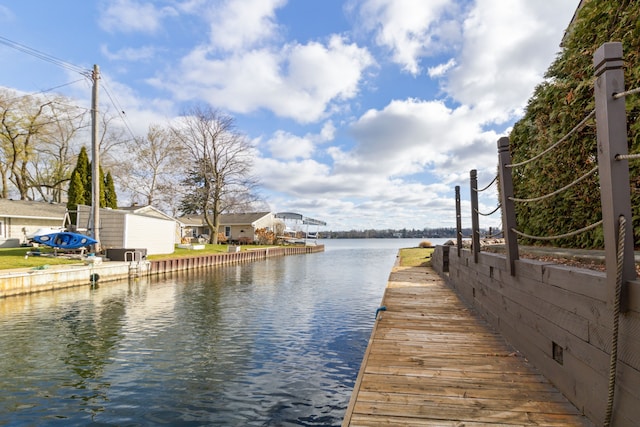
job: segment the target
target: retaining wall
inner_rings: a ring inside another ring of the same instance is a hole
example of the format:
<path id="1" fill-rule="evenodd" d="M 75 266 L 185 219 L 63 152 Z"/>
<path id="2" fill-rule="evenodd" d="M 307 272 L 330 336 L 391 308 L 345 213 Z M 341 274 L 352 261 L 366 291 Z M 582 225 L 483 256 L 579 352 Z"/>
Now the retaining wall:
<path id="1" fill-rule="evenodd" d="M 510 275 L 505 255 L 481 252 L 475 264 L 472 251 L 462 250 L 459 257 L 456 247 L 438 246 L 432 257 L 432 266 L 440 274 L 465 302 L 474 308 L 519 351 L 530 361 L 578 408 L 597 425 L 603 424 L 607 404 L 609 371 L 612 340 L 613 310 L 607 305 L 606 278 L 604 273 L 533 260 L 524 259 L 516 261 L 515 276 Z M 635 280 L 627 283 L 629 310 L 620 316 L 613 426 L 640 426 L 640 310 L 640 282 Z"/>
<path id="2" fill-rule="evenodd" d="M 96 266 L 71 264 L 52 266 L 48 269 L 40 270 L 0 271 L 0 297 L 4 297 L 46 291 L 90 284 L 92 274 L 96 274 L 100 277 L 99 281 L 128 279 L 130 271 L 129 263 L 121 262 L 107 262 Z"/>
<path id="3" fill-rule="evenodd" d="M 324 245 L 317 245 L 315 246 L 301 246 L 279 247 L 273 247 L 261 249 L 254 249 L 238 252 L 223 253 L 215 254 L 150 261 L 149 270 L 149 274 L 156 274 L 174 271 L 178 271 L 204 267 L 261 260 L 273 257 L 320 252 L 324 251 Z"/>
<path id="4" fill-rule="evenodd" d="M 52 266 L 44 270 L 24 269 L 12 271 L 0 271 L 0 298 L 17 295 L 65 288 L 90 284 L 92 274 L 97 274 L 100 282 L 128 279 L 133 276 L 156 274 L 220 265 L 256 261 L 272 257 L 321 252 L 325 250 L 323 245 L 315 246 L 299 246 L 253 249 L 240 252 L 199 255 L 190 257 L 138 262 L 122 262 L 110 261 L 94 266 L 73 264 Z"/>

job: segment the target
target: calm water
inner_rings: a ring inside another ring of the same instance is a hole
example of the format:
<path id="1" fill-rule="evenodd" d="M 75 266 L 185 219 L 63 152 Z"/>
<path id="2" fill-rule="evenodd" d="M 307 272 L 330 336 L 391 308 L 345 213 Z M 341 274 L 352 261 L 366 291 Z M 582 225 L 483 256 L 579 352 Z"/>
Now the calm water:
<path id="1" fill-rule="evenodd" d="M 0 300 L 0 425 L 108 425 L 121 426 L 166 425 L 280 426 L 298 425 L 329 426 L 341 424 L 379 304 L 399 247 L 416 247 L 420 239 L 374 239 L 370 240 L 325 240 L 325 253 L 270 259 L 265 261 L 119 283 L 104 283 L 96 289 L 85 287 Z"/>

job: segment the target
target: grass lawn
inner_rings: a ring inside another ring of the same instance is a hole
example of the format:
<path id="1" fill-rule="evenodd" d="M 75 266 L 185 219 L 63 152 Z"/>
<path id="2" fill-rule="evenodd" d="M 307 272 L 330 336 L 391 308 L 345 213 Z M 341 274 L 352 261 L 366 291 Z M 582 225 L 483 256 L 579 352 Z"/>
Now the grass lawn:
<path id="1" fill-rule="evenodd" d="M 0 248 L 0 270 L 18 268 L 34 268 L 41 267 L 45 265 L 76 264 L 82 263 L 82 261 L 75 259 L 67 259 L 59 257 L 37 256 L 29 256 L 25 258 L 27 252 L 33 251 L 37 248 L 29 247 L 22 247 L 18 248 Z M 176 247 L 174 253 L 170 254 L 150 255 L 148 259 L 153 260 L 197 256 L 227 252 L 227 244 L 216 245 L 206 244 L 204 249 L 200 250 L 194 250 L 179 248 Z M 240 250 L 244 251 L 248 249 L 266 247 L 257 245 L 242 245 Z M 48 248 L 41 248 L 42 253 L 52 254 L 54 249 Z"/>
<path id="2" fill-rule="evenodd" d="M 224 244 L 213 245 L 211 244 L 204 244 L 205 248 L 197 250 L 178 248 L 176 247 L 172 254 L 161 254 L 148 256 L 147 259 L 152 260 L 157 260 L 166 259 L 187 257 L 224 253 L 228 251 L 228 245 Z M 241 252 L 251 248 L 265 247 L 266 246 L 250 245 L 241 245 Z"/>
<path id="3" fill-rule="evenodd" d="M 419 267 L 430 266 L 431 255 L 435 248 L 406 248 L 400 250 L 400 265 L 408 267 Z"/>
<path id="4" fill-rule="evenodd" d="M 41 267 L 46 265 L 75 264 L 82 263 L 78 260 L 71 260 L 57 257 L 37 256 L 29 256 L 25 258 L 27 252 L 35 250 L 37 248 L 29 247 L 21 247 L 17 248 L 0 248 L 0 270 L 4 269 L 23 268 L 30 268 Z M 42 248 L 42 254 L 53 254 L 53 250 Z"/>

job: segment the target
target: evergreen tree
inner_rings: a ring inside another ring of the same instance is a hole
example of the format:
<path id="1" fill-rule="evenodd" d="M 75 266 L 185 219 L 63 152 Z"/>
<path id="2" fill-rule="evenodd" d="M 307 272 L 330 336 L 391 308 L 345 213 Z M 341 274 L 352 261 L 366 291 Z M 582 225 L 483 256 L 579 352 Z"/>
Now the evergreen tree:
<path id="1" fill-rule="evenodd" d="M 83 146 L 80 151 L 75 168 L 74 168 L 69 186 L 67 207 L 69 211 L 75 211 L 78 205 L 82 204 L 91 206 L 93 204 L 92 195 L 92 166 L 87 154 L 86 148 Z M 99 198 L 100 207 L 106 207 L 117 208 L 117 197 L 113 180 L 109 171 L 105 177 L 102 167 L 99 170 L 100 193 Z M 72 215 L 72 221 L 75 221 L 75 215 Z"/>
<path id="2" fill-rule="evenodd" d="M 68 191 L 68 196 L 67 209 L 70 213 L 70 218 L 74 225 L 77 217 L 76 212 L 78 204 L 86 204 L 86 201 L 84 199 L 84 187 L 79 173 L 75 171 L 72 174 Z"/>
<path id="3" fill-rule="evenodd" d="M 87 182 L 88 180 L 89 184 L 90 189 L 90 165 L 86 149 L 83 145 L 77 158 L 76 165 L 72 173 L 68 191 L 67 206 L 68 211 L 70 211 L 71 220 L 74 224 L 76 217 L 75 213 L 78 205 L 90 203 L 91 199 L 91 193 L 86 194 Z"/>
<path id="4" fill-rule="evenodd" d="M 545 81 L 537 87 L 521 120 L 516 123 L 510 136 L 513 164 L 530 159 L 564 137 L 595 108 L 593 54 L 604 42 L 619 41 L 623 43 L 625 65 L 625 84 L 628 89 L 640 86 L 640 9 L 637 1 L 623 0 L 589 0 L 578 12 L 563 41 L 563 49 L 547 72 Z M 517 198 L 532 198 L 550 193 L 569 184 L 593 168 L 597 162 L 596 124 L 592 118 L 581 131 L 575 133 L 550 153 L 524 166 L 513 168 L 514 191 Z M 599 185 L 597 175 L 593 175 L 577 185 L 553 197 L 538 202 L 516 203 L 517 227 L 520 231 L 537 236 L 547 236 L 567 233 L 597 222 L 601 217 Z M 640 152 L 640 96 L 631 96 L 626 99 L 629 132 L 628 136 L 630 152 Z M 598 228 L 574 237 L 551 241 L 555 246 L 594 248 L 603 246 L 602 228 Z M 640 163 L 631 161 L 630 165 L 634 188 L 640 174 Z M 640 204 L 640 193 L 632 190 L 632 206 Z M 635 236 L 640 235 L 640 218 L 636 215 L 634 222 Z M 524 240 L 525 244 L 540 244 L 539 240 Z"/>
<path id="5" fill-rule="evenodd" d="M 111 173 L 107 171 L 107 174 L 105 178 L 105 182 L 104 186 L 105 190 L 105 200 L 106 204 L 105 206 L 113 209 L 117 209 L 117 196 L 113 179 Z"/>
<path id="6" fill-rule="evenodd" d="M 100 165 L 98 169 L 99 171 L 99 175 L 98 179 L 99 185 L 99 205 L 101 208 L 106 206 L 105 180 L 105 176 L 103 170 L 101 166 Z"/>
<path id="7" fill-rule="evenodd" d="M 83 146 L 80 151 L 77 162 L 76 166 L 77 167 L 73 170 L 78 172 L 81 181 L 83 185 L 83 197 L 86 204 L 90 204 L 91 200 L 91 163 L 90 163 L 86 148 Z"/>

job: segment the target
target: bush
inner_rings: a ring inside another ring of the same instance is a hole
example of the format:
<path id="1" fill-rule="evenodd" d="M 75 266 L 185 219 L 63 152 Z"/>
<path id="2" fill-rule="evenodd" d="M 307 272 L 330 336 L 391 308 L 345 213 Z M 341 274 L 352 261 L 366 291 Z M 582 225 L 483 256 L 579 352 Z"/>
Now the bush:
<path id="1" fill-rule="evenodd" d="M 426 240 L 421 242 L 420 241 L 419 247 L 422 248 L 432 248 L 433 246 L 431 242 Z"/>

